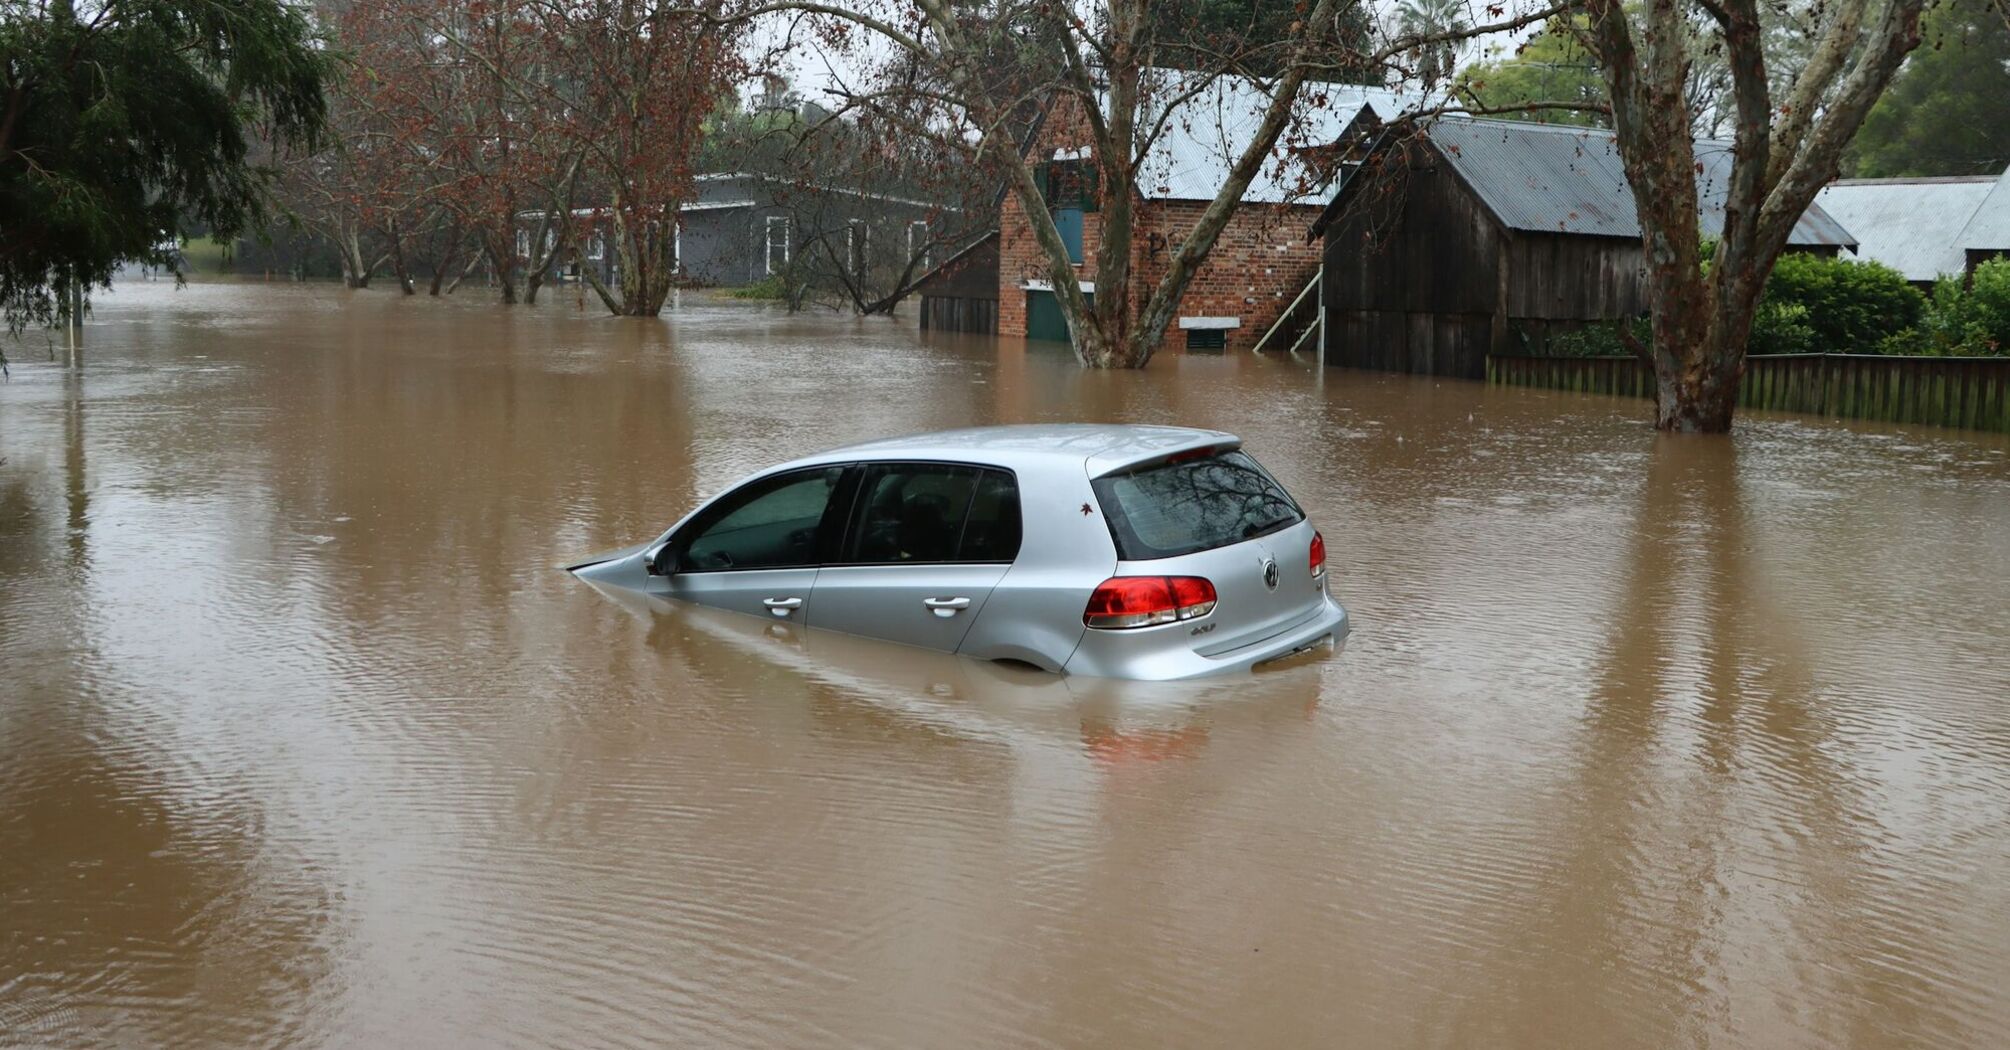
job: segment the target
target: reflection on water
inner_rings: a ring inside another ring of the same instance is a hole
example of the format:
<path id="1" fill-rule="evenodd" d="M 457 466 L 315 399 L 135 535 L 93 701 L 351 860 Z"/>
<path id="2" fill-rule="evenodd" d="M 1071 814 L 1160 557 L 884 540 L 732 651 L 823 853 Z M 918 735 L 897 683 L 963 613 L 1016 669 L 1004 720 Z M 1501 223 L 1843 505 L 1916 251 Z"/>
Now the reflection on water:
<path id="1" fill-rule="evenodd" d="M 1240 356 L 1167 358 L 1142 375 L 1087 374 L 1046 350 L 694 299 L 658 323 L 300 287 L 145 285 L 104 299 L 81 376 L 23 356 L 0 406 L 0 1046 L 1098 1045 L 1983 1046 L 2010 1042 L 2010 676 L 2000 655 L 2010 606 L 2010 463 L 2001 437 L 1758 417 L 1733 440 L 1656 440 L 1638 403 L 1306 368 Z M 1253 677 L 1165 686 L 1069 680 L 591 590 L 554 566 L 652 534 L 703 495 L 775 460 L 892 432 L 995 422 L 1104 420 L 1189 424 L 1237 431 L 1321 523 L 1356 630 L 1343 653 Z"/>

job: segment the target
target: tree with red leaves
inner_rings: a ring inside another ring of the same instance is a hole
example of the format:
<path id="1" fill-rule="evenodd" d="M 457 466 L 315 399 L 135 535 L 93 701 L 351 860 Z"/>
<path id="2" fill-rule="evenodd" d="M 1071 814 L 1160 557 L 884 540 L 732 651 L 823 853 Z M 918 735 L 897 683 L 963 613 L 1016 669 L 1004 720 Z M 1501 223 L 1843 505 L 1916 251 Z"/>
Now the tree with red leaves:
<path id="1" fill-rule="evenodd" d="M 675 280 L 677 208 L 688 195 L 704 119 L 721 88 L 744 71 L 735 49 L 740 26 L 717 1 L 701 16 L 664 0 L 525 0 L 524 16 L 536 29 L 544 66 L 522 90 L 543 98 L 556 118 L 556 134 L 578 156 L 591 203 L 559 225 L 573 235 L 573 256 L 588 226 L 603 233 L 616 263 L 618 282 L 610 286 L 591 266 L 581 265 L 579 271 L 612 314 L 649 317 L 659 314 Z"/>
<path id="2" fill-rule="evenodd" d="M 336 15 L 333 34 L 351 58 L 339 93 L 338 147 L 295 167 L 295 199 L 314 226 L 336 245 L 349 284 L 360 287 L 388 260 L 408 293 L 412 287 L 409 247 L 425 244 L 436 293 L 451 262 L 470 241 L 487 261 L 504 303 L 533 302 L 550 272 L 588 237 L 606 237 L 618 262 L 613 283 L 584 265 L 579 269 L 611 312 L 641 316 L 659 313 L 675 275 L 676 207 L 690 192 L 692 162 L 710 102 L 744 66 L 735 50 L 740 24 L 719 0 L 699 13 L 658 0 L 355 0 Z"/>

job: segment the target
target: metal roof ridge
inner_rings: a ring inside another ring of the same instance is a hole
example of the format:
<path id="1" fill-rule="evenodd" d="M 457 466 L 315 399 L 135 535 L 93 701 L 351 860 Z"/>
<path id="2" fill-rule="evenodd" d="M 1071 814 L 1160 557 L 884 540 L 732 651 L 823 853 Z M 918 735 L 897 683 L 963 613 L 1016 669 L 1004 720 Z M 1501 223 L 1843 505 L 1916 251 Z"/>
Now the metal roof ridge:
<path id="1" fill-rule="evenodd" d="M 1908 176 L 1873 178 L 1856 178 L 1836 179 L 1827 184 L 1828 187 L 1856 186 L 1907 185 L 1991 184 L 1999 180 L 1999 175 L 1977 175 L 1973 176 Z"/>

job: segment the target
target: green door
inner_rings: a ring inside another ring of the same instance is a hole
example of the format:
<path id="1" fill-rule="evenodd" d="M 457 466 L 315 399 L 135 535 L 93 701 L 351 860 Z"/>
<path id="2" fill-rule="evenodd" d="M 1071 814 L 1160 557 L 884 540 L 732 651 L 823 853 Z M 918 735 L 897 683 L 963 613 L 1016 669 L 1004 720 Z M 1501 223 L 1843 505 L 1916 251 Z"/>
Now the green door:
<path id="1" fill-rule="evenodd" d="M 1027 338 L 1063 342 L 1069 342 L 1067 326 L 1057 299 L 1052 291 L 1028 290 L 1027 295 Z M 1084 300 L 1093 305 L 1093 292 L 1084 292 Z"/>

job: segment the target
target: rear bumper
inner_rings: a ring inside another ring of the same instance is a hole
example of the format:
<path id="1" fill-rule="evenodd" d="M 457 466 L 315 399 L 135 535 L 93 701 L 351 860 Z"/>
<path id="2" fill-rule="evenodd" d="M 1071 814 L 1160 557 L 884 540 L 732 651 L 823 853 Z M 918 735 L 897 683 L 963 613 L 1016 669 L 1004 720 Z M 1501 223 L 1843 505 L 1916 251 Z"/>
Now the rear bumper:
<path id="1" fill-rule="evenodd" d="M 1194 651 L 1183 631 L 1100 632 L 1091 630 L 1063 669 L 1069 675 L 1160 681 L 1186 679 L 1245 672 L 1259 664 L 1307 649 L 1329 639 L 1338 641 L 1350 631 L 1350 619 L 1345 608 L 1328 596 L 1316 614 L 1285 632 L 1236 649 L 1206 657 Z"/>

